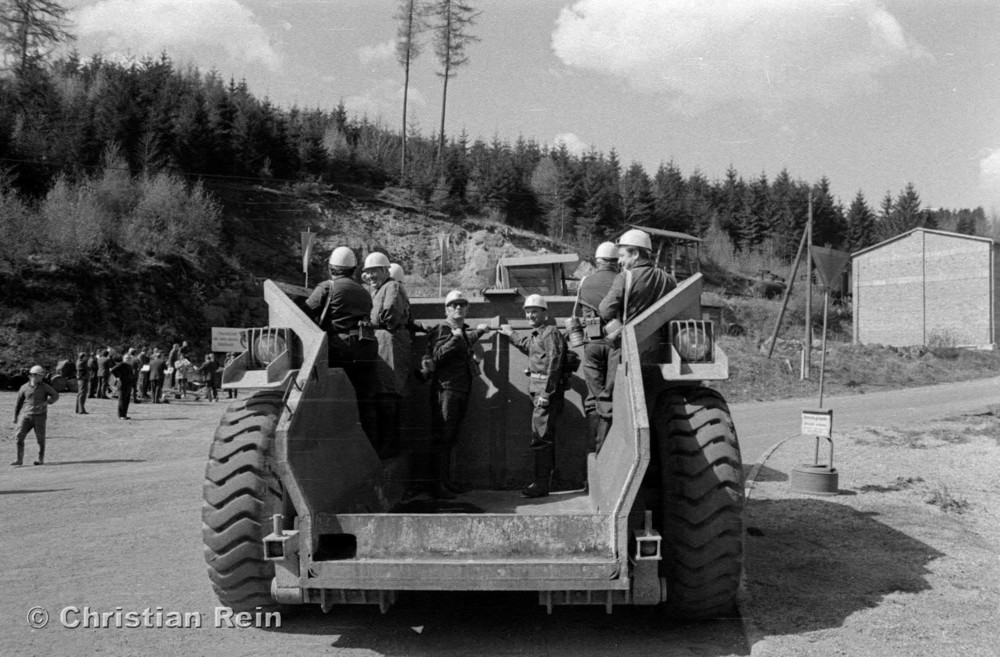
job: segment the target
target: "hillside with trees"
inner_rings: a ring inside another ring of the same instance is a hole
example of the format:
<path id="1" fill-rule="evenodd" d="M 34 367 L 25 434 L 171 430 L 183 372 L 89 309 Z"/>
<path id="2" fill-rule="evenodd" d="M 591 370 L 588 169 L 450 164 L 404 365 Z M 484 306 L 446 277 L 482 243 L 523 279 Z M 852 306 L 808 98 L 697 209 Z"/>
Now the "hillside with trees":
<path id="1" fill-rule="evenodd" d="M 0 283 L 7 331 L 47 331 L 167 340 L 225 322 L 239 326 L 260 317 L 255 280 L 268 275 L 297 280 L 297 232 L 308 227 L 332 239 L 349 235 L 358 249 L 381 248 L 392 239 L 377 219 L 391 206 L 404 208 L 411 221 L 427 226 L 421 244 L 450 231 L 463 243 L 484 230 L 491 235 L 538 234 L 521 242 L 586 254 L 633 223 L 724 240 L 731 252 L 787 263 L 794 255 L 812 195 L 815 243 L 854 251 L 917 226 L 991 235 L 994 228 L 982 209 L 934 210 L 925 208 L 913 184 L 873 202 L 859 191 L 847 207 L 830 193 L 830 180 L 803 181 L 786 170 L 745 174 L 730 167 L 721 180 L 678 169 L 667 154 L 654 172 L 635 162 L 624 164 L 616 151 L 575 153 L 522 136 L 477 137 L 392 129 L 380 120 L 349 115 L 342 104 L 334 108 L 280 107 L 254 94 L 244 81 L 224 80 L 217 72 L 177 66 L 168 55 L 126 63 L 74 55 L 50 61 L 50 45 L 71 38 L 58 12 L 40 23 L 7 23 L 21 30 L 0 35 L 9 70 L 0 80 Z M 470 5 L 458 1 L 436 3 L 437 17 L 410 13 L 411 48 L 400 47 L 400 63 L 408 65 L 419 52 L 420 31 L 432 30 L 444 83 L 465 61 L 464 51 L 476 14 Z M 402 252 L 391 256 L 428 270 L 433 254 Z M 32 0 L 25 4 L 55 11 L 57 4 Z M 355 220 L 367 222 L 363 231 L 350 225 Z M 439 20 L 451 10 L 450 28 Z M 24 3 L 1 2 L 5 11 Z"/>

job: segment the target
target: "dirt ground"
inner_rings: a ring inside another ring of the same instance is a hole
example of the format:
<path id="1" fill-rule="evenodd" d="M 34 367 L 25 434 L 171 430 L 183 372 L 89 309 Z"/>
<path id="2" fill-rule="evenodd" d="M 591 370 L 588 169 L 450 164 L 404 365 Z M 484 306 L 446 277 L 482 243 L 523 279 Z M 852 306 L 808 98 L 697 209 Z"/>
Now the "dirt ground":
<path id="1" fill-rule="evenodd" d="M 285 615 L 280 629 L 213 627 L 216 602 L 205 574 L 200 533 L 201 488 L 208 445 L 225 405 L 194 401 L 132 407 L 130 423 L 116 420 L 113 401 L 90 400 L 90 416 L 74 416 L 72 393 L 51 408 L 47 465 L 11 468 L 13 393 L 0 393 L 0 498 L 5 536 L 0 558 L 6 592 L 0 599 L 0 655 L 154 654 L 166 657 L 295 654 L 375 655 L 562 655 L 602 657 L 609 654 L 670 655 L 995 655 L 995 618 L 1000 599 L 1000 524 L 996 470 L 1000 460 L 1000 421 L 993 413 L 913 426 L 859 430 L 836 436 L 841 496 L 819 497 L 790 493 L 787 476 L 794 466 L 812 460 L 812 444 L 801 438 L 782 443 L 759 469 L 747 509 L 746 638 L 738 617 L 697 624 L 674 623 L 651 609 L 616 609 L 610 617 L 599 608 L 558 608 L 549 617 L 531 594 L 407 594 L 384 616 L 373 605 L 344 608 L 325 614 L 313 607 Z M 103 612 L 155 610 L 200 614 L 201 628 L 66 628 L 58 616 L 70 606 Z M 47 626 L 31 629 L 25 615 L 35 606 L 48 610 Z M 35 447 L 30 437 L 25 461 L 34 461 Z"/>
<path id="2" fill-rule="evenodd" d="M 959 416 L 923 424 L 859 429 L 835 436 L 834 464 L 839 472 L 839 496 L 818 496 L 791 492 L 789 476 L 793 468 L 814 462 L 813 439 L 795 438 L 776 448 L 761 469 L 748 495 L 745 613 L 753 656 L 846 655 L 997 656 L 996 624 L 1000 593 L 1000 424 L 995 409 L 988 413 Z M 826 445 L 822 446 L 820 463 L 827 463 Z"/>

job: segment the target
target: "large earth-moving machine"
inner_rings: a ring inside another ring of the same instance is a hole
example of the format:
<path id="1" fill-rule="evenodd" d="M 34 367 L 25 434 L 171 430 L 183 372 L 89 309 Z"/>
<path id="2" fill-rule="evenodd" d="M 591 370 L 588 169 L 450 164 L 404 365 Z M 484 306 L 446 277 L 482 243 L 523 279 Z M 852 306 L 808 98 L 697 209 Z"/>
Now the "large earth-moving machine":
<path id="1" fill-rule="evenodd" d="M 740 450 L 726 401 L 702 382 L 727 378 L 728 362 L 700 308 L 701 274 L 696 274 L 624 327 L 615 389 L 613 425 L 599 454 L 588 454 L 582 371 L 573 376 L 557 435 L 557 484 L 552 495 L 532 500 L 520 496 L 520 488 L 533 477 L 529 432 L 531 410 L 525 357 L 497 332 L 477 343 L 483 362 L 452 464 L 452 477 L 473 489 L 451 501 L 407 494 L 421 476 L 421 459 L 430 449 L 430 412 L 426 387 L 415 382 L 403 410 L 403 456 L 380 461 L 361 428 L 354 391 L 343 370 L 327 366 L 327 336 L 303 310 L 307 289 L 266 280 L 269 326 L 246 330 L 246 349 L 223 373 L 223 386 L 240 389 L 240 397 L 225 412 L 211 447 L 204 488 L 203 533 L 210 580 L 221 602 L 237 610 L 318 603 L 325 611 L 342 604 L 376 604 L 386 612 L 401 592 L 417 590 L 532 591 L 550 612 L 555 605 L 661 605 L 669 614 L 690 618 L 720 617 L 732 613 L 741 577 L 743 488 Z M 527 329 L 521 308 L 525 291 L 511 284 L 471 299 L 467 323 Z M 425 326 L 444 319 L 443 299 L 411 299 L 413 317 Z M 545 299 L 560 328 L 573 311 L 574 298 L 558 284 Z M 419 333 L 413 344 L 413 363 L 418 363 L 425 346 Z M 548 268 L 558 278 L 564 262 Z M 525 264 L 542 271 L 536 257 Z"/>

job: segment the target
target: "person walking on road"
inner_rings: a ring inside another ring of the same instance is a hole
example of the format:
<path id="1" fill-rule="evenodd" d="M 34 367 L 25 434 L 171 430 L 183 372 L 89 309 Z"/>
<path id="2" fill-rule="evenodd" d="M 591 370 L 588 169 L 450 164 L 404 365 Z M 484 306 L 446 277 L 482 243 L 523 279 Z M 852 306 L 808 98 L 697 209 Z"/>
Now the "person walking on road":
<path id="1" fill-rule="evenodd" d="M 29 381 L 19 389 L 14 409 L 14 423 L 17 427 L 16 440 L 17 459 L 11 463 L 12 467 L 23 465 L 24 442 L 28 433 L 33 430 L 38 444 L 38 457 L 34 464 L 39 466 L 44 464 L 47 415 L 47 407 L 59 400 L 59 394 L 48 384 L 43 381 L 45 370 L 39 365 L 34 365 L 29 371 Z M 23 408 L 25 413 L 17 420 Z"/>
<path id="2" fill-rule="evenodd" d="M 88 355 L 84 352 L 80 352 L 75 364 L 76 369 L 77 393 L 75 413 L 80 414 L 88 414 L 85 407 L 89 392 L 90 377 L 89 362 Z"/>
<path id="3" fill-rule="evenodd" d="M 165 375 L 165 371 L 167 367 L 167 363 L 161 350 L 157 347 L 154 351 L 149 364 L 149 378 L 152 398 L 152 402 L 157 404 L 165 402 L 163 394 Z"/>
<path id="4" fill-rule="evenodd" d="M 108 399 L 110 391 L 109 386 L 110 368 L 113 364 L 110 360 L 110 354 L 109 350 L 105 350 L 97 357 L 98 371 L 98 384 L 97 397 L 101 399 Z"/>
<path id="5" fill-rule="evenodd" d="M 204 376 L 205 388 L 205 392 L 204 397 L 206 401 L 217 402 L 219 398 L 216 383 L 216 374 L 219 369 L 219 363 L 217 362 L 213 353 L 209 352 L 205 357 L 204 362 L 198 367 L 198 371 Z"/>

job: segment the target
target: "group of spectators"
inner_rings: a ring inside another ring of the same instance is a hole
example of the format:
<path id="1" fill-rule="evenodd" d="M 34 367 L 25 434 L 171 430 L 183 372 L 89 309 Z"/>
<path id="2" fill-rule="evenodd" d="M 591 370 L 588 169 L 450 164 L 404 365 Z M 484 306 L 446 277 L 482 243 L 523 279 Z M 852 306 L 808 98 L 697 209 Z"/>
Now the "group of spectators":
<path id="1" fill-rule="evenodd" d="M 152 347 L 126 348 L 120 351 L 110 347 L 90 353 L 79 352 L 75 364 L 77 387 L 76 414 L 87 414 L 86 403 L 88 399 L 118 399 L 118 418 L 127 420 L 129 404 L 150 401 L 155 404 L 168 403 L 168 393 L 172 392 L 176 399 L 187 399 L 189 393 L 193 394 L 191 381 L 199 377 L 204 383 L 204 399 L 211 401 L 219 401 L 218 386 L 222 365 L 213 353 L 207 353 L 202 361 L 196 364 L 195 357 L 187 341 L 173 344 L 170 350 Z M 229 391 L 229 397 L 235 396 L 235 391 Z"/>
<path id="2" fill-rule="evenodd" d="M 85 406 L 89 399 L 117 399 L 117 417 L 122 420 L 131 420 L 128 414 L 130 404 L 150 401 L 155 404 L 168 403 L 168 391 L 177 399 L 186 399 L 189 392 L 197 397 L 189 385 L 193 377 L 200 376 L 204 383 L 204 399 L 215 402 L 219 400 L 218 388 L 223 366 L 212 352 L 207 353 L 201 363 L 195 365 L 191 348 L 186 341 L 174 344 L 169 351 L 151 347 L 115 349 L 111 347 L 92 352 L 79 352 L 75 362 L 77 389 L 75 414 L 89 414 Z M 24 442 L 28 433 L 34 431 L 39 448 L 39 455 L 34 465 L 44 465 L 47 407 L 59 399 L 59 394 L 47 379 L 47 373 L 41 365 L 35 365 L 28 371 L 28 382 L 19 388 L 14 415 L 16 434 L 17 457 L 10 465 L 19 466 L 23 464 Z M 227 389 L 228 398 L 236 398 L 236 389 Z"/>

